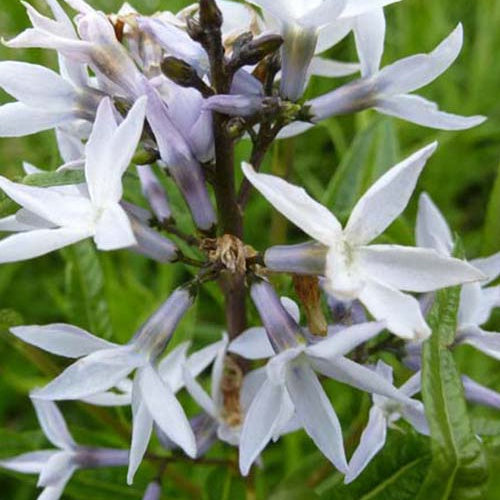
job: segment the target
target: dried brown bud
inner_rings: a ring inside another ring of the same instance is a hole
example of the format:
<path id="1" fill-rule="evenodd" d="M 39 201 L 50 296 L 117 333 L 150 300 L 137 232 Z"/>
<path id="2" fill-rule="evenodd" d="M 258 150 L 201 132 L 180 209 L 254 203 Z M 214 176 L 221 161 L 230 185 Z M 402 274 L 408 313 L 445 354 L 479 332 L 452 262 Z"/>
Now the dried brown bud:
<path id="1" fill-rule="evenodd" d="M 246 272 L 247 268 L 246 260 L 254 257 L 258 254 L 253 248 L 245 244 L 235 236 L 227 234 L 215 239 L 205 239 L 201 245 L 201 249 L 206 252 L 210 261 L 215 263 L 218 262 L 222 264 L 224 268 L 233 273 L 242 275 Z"/>
<path id="2" fill-rule="evenodd" d="M 304 306 L 309 329 L 315 335 L 326 336 L 328 327 L 327 322 L 321 307 L 321 296 L 318 277 L 299 275 L 294 275 L 293 278 L 294 287 L 300 301 Z"/>

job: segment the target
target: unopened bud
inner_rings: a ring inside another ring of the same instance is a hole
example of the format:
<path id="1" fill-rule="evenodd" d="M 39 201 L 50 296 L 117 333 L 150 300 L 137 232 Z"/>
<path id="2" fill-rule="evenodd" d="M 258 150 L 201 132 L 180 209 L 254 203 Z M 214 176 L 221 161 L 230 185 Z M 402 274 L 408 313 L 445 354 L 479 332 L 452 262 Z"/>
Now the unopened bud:
<path id="1" fill-rule="evenodd" d="M 220 28 L 223 23 L 223 17 L 221 12 L 217 5 L 216 0 L 199 0 L 199 15 L 200 23 L 203 28 Z"/>
<path id="2" fill-rule="evenodd" d="M 213 90 L 199 77 L 195 68 L 194 68 L 184 60 L 171 56 L 163 59 L 161 66 L 162 72 L 171 80 L 178 85 L 185 87 L 191 87 L 197 89 L 203 96 L 208 97 L 213 95 Z"/>
<path id="3" fill-rule="evenodd" d="M 283 39 L 278 35 L 265 35 L 254 40 L 250 40 L 247 42 L 235 47 L 233 59 L 232 63 L 233 67 L 239 68 L 244 66 L 257 64 L 269 55 L 279 50 L 283 43 Z"/>

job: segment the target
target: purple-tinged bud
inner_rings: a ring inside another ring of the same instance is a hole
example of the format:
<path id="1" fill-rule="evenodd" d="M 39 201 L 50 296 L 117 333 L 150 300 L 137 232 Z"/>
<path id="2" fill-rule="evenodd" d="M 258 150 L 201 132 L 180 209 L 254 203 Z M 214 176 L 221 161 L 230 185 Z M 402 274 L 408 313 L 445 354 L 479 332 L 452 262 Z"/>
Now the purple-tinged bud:
<path id="1" fill-rule="evenodd" d="M 154 481 L 149 484 L 143 497 L 143 500 L 160 500 L 161 494 L 161 486 L 158 482 Z"/>
<path id="2" fill-rule="evenodd" d="M 166 263 L 174 261 L 178 256 L 178 248 L 171 240 L 161 235 L 156 231 L 134 218 L 130 218 L 133 232 L 138 244 L 130 249 L 134 251 L 161 263 Z"/>
<path id="3" fill-rule="evenodd" d="M 374 85 L 373 80 L 365 79 L 360 79 L 343 86 L 331 92 L 311 100 L 306 103 L 312 116 L 311 121 L 318 122 L 329 117 L 347 114 L 367 109 L 373 106 Z"/>
<path id="4" fill-rule="evenodd" d="M 281 96 L 292 101 L 296 101 L 302 97 L 308 76 L 308 70 L 315 53 L 318 39 L 318 33 L 316 28 L 312 28 L 308 29 L 297 25 L 286 25 L 283 35 L 284 42 L 282 50 L 282 63 Z"/>
<path id="5" fill-rule="evenodd" d="M 257 309 L 270 341 L 276 353 L 298 346 L 303 339 L 302 330 L 284 307 L 280 299 L 271 285 L 265 281 L 257 281 L 251 287 L 250 294 Z"/>
<path id="6" fill-rule="evenodd" d="M 368 321 L 365 310 L 360 302 L 357 300 L 345 302 L 337 299 L 329 294 L 328 295 L 328 304 L 335 322 L 347 326 L 359 324 Z"/>
<path id="7" fill-rule="evenodd" d="M 259 96 L 243 95 L 220 94 L 209 98 L 205 101 L 203 108 L 209 110 L 232 116 L 249 117 L 254 115 L 261 110 L 263 106 L 264 98 Z"/>
<path id="8" fill-rule="evenodd" d="M 220 28 L 223 23 L 223 18 L 222 13 L 218 7 L 215 0 L 199 0 L 199 17 L 200 23 L 203 28 Z"/>
<path id="9" fill-rule="evenodd" d="M 194 298 L 191 292 L 185 288 L 179 288 L 174 291 L 163 305 L 148 319 L 134 336 L 130 342 L 138 348 L 138 350 L 148 353 L 151 359 L 156 359 L 164 351 L 174 332 L 179 322 L 194 302 Z"/>
<path id="10" fill-rule="evenodd" d="M 183 87 L 191 87 L 197 89 L 203 96 L 208 97 L 214 94 L 212 89 L 199 77 L 196 69 L 185 61 L 175 57 L 170 56 L 165 58 L 162 62 L 161 67 L 163 74 L 176 84 Z"/>
<path id="11" fill-rule="evenodd" d="M 500 409 L 500 393 L 483 386 L 475 381 L 466 376 L 462 376 L 462 381 L 464 388 L 466 399 L 470 402 L 493 408 Z"/>
<path id="12" fill-rule="evenodd" d="M 85 468 L 115 467 L 128 465 L 129 459 L 129 450 L 112 449 L 102 448 L 78 447 L 74 459 L 79 468 Z"/>
<path id="13" fill-rule="evenodd" d="M 172 215 L 169 205 L 167 195 L 163 187 L 156 177 L 152 169 L 149 165 L 136 166 L 141 185 L 142 193 L 146 198 L 154 214 L 159 221 L 164 221 L 170 219 Z"/>
<path id="14" fill-rule="evenodd" d="M 166 106 L 154 88 L 149 85 L 145 85 L 148 98 L 147 118 L 156 139 L 162 160 L 166 165 L 169 172 L 186 199 L 196 225 L 202 230 L 208 231 L 216 224 L 216 217 L 207 189 L 201 166 L 194 156 L 186 140 L 177 129 L 171 120 Z"/>
<path id="15" fill-rule="evenodd" d="M 199 458 L 206 454 L 217 440 L 217 431 L 219 424 L 213 417 L 205 413 L 202 413 L 190 419 L 190 423 L 196 440 L 196 446 L 197 452 L 196 457 Z M 157 426 L 155 428 L 159 440 L 162 446 L 167 450 L 173 450 L 178 449 L 178 446 L 170 440 L 166 434 Z"/>
<path id="16" fill-rule="evenodd" d="M 322 244 L 315 242 L 307 242 L 298 245 L 276 246 L 269 249 L 265 252 L 264 259 L 266 267 L 275 272 L 283 272 L 296 274 L 317 275 L 324 275 L 325 271 L 327 248 Z"/>
<path id="17" fill-rule="evenodd" d="M 255 77 L 246 70 L 242 68 L 234 74 L 232 83 L 230 91 L 231 94 L 240 95 L 247 95 L 264 96 L 264 90 L 261 82 Z"/>
<path id="18" fill-rule="evenodd" d="M 243 67 L 244 66 L 254 66 L 267 56 L 279 50 L 283 43 L 282 36 L 273 34 L 263 35 L 255 39 L 251 39 L 251 34 L 247 33 L 243 33 L 233 44 L 233 56 L 231 61 L 231 65 L 234 69 Z"/>

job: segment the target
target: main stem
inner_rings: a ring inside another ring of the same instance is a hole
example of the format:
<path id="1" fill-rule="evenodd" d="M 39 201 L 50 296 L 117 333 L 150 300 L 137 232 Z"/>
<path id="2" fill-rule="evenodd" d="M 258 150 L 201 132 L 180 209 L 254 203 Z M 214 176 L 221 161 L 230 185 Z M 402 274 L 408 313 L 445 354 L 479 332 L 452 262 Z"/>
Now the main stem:
<path id="1" fill-rule="evenodd" d="M 243 215 L 239 208 L 235 186 L 234 155 L 234 144 L 227 129 L 228 117 L 218 113 L 214 113 L 215 169 L 215 183 L 214 187 L 217 206 L 219 227 L 222 233 L 232 235 L 243 240 Z M 216 94 L 229 94 L 232 82 L 232 76 L 226 61 L 221 30 L 222 16 L 214 0 L 200 0 L 200 22 L 203 34 L 201 41 L 209 57 L 212 81 Z M 225 276 L 221 283 L 225 295 L 227 328 L 230 338 L 236 338 L 246 327 L 246 301 L 245 278 L 242 274 L 233 273 Z"/>

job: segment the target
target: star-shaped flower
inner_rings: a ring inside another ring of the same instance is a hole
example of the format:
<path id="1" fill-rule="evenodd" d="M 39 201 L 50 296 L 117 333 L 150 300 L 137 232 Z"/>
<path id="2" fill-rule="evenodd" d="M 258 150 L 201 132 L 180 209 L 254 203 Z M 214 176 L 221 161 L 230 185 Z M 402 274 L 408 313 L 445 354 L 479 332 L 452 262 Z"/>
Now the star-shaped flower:
<path id="1" fill-rule="evenodd" d="M 369 421 L 361 436 L 360 442 L 349 462 L 348 471 L 344 480 L 346 484 L 355 480 L 368 464 L 383 447 L 386 441 L 387 428 L 393 426 L 395 422 L 401 418 L 407 420 L 420 434 L 429 435 L 429 430 L 422 402 L 411 400 L 411 404 L 393 400 L 389 398 L 373 394 L 373 403 L 369 415 Z M 420 375 L 416 374 L 398 389 L 409 398 L 420 391 Z M 382 361 L 378 361 L 375 371 L 389 382 L 393 382 L 392 368 Z"/>
<path id="2" fill-rule="evenodd" d="M 68 481 L 77 469 L 113 466 L 125 466 L 128 461 L 128 450 L 91 448 L 76 444 L 69 432 L 61 412 L 53 402 L 32 399 L 41 428 L 48 439 L 58 450 L 45 450 L 27 453 L 10 459 L 0 460 L 0 467 L 27 474 L 39 474 L 38 486 L 43 487 L 43 491 L 37 499 L 42 500 L 58 500 L 61 496 Z"/>
<path id="3" fill-rule="evenodd" d="M 118 126 L 115 116 L 115 111 L 109 99 L 104 99 L 99 107 L 92 133 L 86 147 L 85 175 L 87 186 L 74 186 L 70 192 L 66 189 L 33 187 L 12 182 L 4 177 L 0 177 L 0 187 L 9 197 L 23 207 L 14 217 L 32 229 L 17 233 L 0 241 L 0 262 L 20 261 L 43 255 L 87 238 L 92 237 L 100 250 L 111 250 L 134 246 L 137 242 L 132 230 L 130 221 L 120 203 L 122 196 L 122 176 L 129 165 L 141 136 L 143 127 L 146 105 L 146 98 L 137 101 L 125 120 Z"/>
<path id="4" fill-rule="evenodd" d="M 480 116 L 464 117 L 439 111 L 436 104 L 412 93 L 430 83 L 447 70 L 459 55 L 463 42 L 463 30 L 460 24 L 431 54 L 420 54 L 402 59 L 382 69 L 379 69 L 381 54 L 380 47 L 384 32 L 382 24 L 377 28 L 377 22 L 372 18 L 372 28 L 378 30 L 366 43 L 358 36 L 358 48 L 363 70 L 363 78 L 352 82 L 333 91 L 308 102 L 314 123 L 320 121 L 328 117 L 373 108 L 382 113 L 401 118 L 420 125 L 446 130 L 459 130 L 474 127 L 484 122 L 486 117 Z"/>
<path id="5" fill-rule="evenodd" d="M 325 286 L 329 293 L 342 300 L 359 299 L 376 319 L 386 321 L 388 330 L 404 338 L 424 338 L 431 334 L 422 314 L 417 300 L 403 291 L 423 292 L 482 279 L 483 274 L 466 262 L 441 255 L 434 250 L 394 245 L 369 244 L 376 238 L 401 214 L 409 200 L 427 160 L 437 148 L 435 143 L 422 149 L 388 171 L 365 193 L 355 206 L 345 227 L 341 226 L 334 214 L 311 198 L 304 190 L 274 176 L 256 173 L 250 165 L 244 163 L 243 170 L 248 179 L 274 207 L 320 244 L 313 247 L 307 245 L 297 251 L 288 253 L 282 247 L 278 249 L 278 258 L 270 248 L 265 257 L 266 265 L 277 271 L 300 272 L 302 256 L 305 262 L 303 272 L 311 274 L 311 251 L 316 264 L 323 259 L 323 272 L 326 277 Z"/>
<path id="6" fill-rule="evenodd" d="M 240 470 L 245 476 L 254 461 L 285 422 L 289 422 L 295 414 L 298 427 L 303 427 L 323 454 L 342 472 L 347 472 L 347 467 L 340 425 L 335 412 L 315 372 L 366 391 L 382 395 L 412 405 L 408 397 L 400 392 L 380 375 L 346 357 L 349 352 L 381 332 L 385 325 L 380 322 L 367 323 L 344 329 L 321 340 L 308 344 L 304 342 L 304 333 L 295 320 L 285 308 L 270 285 L 265 282 L 258 282 L 252 285 L 251 294 L 265 327 L 265 331 L 254 329 L 247 331 L 242 339 L 236 339 L 230 350 L 250 359 L 271 357 L 266 367 L 266 379 L 253 399 L 246 415 L 240 439 Z"/>
<path id="7" fill-rule="evenodd" d="M 58 325 L 17 327 L 10 330 L 13 334 L 26 341 L 56 354 L 79 359 L 45 387 L 34 392 L 32 397 L 44 400 L 88 400 L 93 403 L 110 404 L 110 395 L 105 392 L 116 386 L 126 389 L 125 394 L 116 402 L 120 404 L 130 402 L 126 395 L 127 387 L 123 383 L 129 374 L 135 371 L 131 396 L 134 423 L 129 468 L 128 481 L 132 482 L 133 476 L 141 461 L 148 445 L 154 423 L 176 444 L 192 457 L 196 456 L 196 445 L 192 429 L 180 404 L 175 396 L 177 381 L 181 380 L 181 369 L 174 359 L 165 362 L 162 368 L 163 378 L 157 365 L 158 358 L 164 350 L 181 318 L 192 304 L 193 298 L 190 292 L 182 288 L 176 290 L 162 306 L 147 321 L 128 344 L 123 346 L 105 341 L 85 331 L 70 325 Z M 167 379 L 172 375 L 172 387 Z M 178 351 L 181 360 L 183 351 Z"/>

